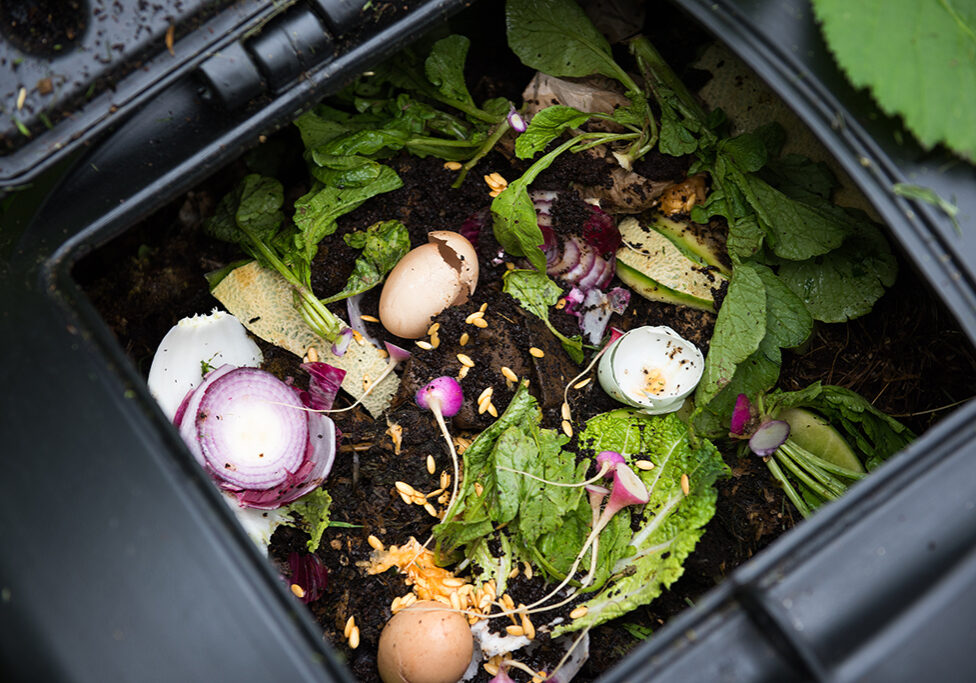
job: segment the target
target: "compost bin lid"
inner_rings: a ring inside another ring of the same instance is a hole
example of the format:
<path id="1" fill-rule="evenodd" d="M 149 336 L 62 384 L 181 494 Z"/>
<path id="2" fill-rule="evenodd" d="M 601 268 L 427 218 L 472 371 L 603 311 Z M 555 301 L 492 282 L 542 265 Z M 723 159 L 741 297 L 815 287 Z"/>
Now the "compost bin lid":
<path id="1" fill-rule="evenodd" d="M 355 47 L 359 27 L 369 16 L 366 3 L 349 0 L 308 0 L 298 12 L 293 3 L 262 0 L 181 0 L 177 2 L 149 2 L 145 0 L 5 0 L 0 6 L 0 191 L 24 184 L 134 110 L 180 78 L 193 72 L 227 104 L 240 105 L 265 92 L 279 88 L 302 72 Z M 409 2 L 404 8 L 423 3 Z"/>

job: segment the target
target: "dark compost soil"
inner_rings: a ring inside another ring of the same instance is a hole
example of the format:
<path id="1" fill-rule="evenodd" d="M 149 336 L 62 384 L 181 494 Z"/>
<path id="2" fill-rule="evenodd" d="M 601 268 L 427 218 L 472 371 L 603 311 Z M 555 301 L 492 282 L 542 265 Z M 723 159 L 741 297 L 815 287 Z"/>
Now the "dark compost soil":
<path id="1" fill-rule="evenodd" d="M 426 352 L 401 339 L 415 354 L 404 369 L 402 389 L 386 419 L 374 420 L 359 409 L 335 416 L 343 437 L 340 454 L 326 485 L 334 501 L 333 520 L 357 526 L 330 528 L 318 553 L 331 574 L 326 594 L 309 608 L 329 641 L 343 654 L 358 681 L 376 680 L 375 647 L 394 598 L 408 592 L 401 576 L 393 571 L 369 577 L 361 566 L 372 550 L 366 540 L 371 533 L 387 544 L 427 538 L 434 519 L 420 506 L 403 504 L 393 485 L 400 480 L 424 492 L 438 487 L 424 465 L 428 453 L 438 457 L 438 472 L 449 466 L 433 417 L 412 405 L 411 391 L 450 366 L 454 375 L 461 331 L 468 331 L 472 339 L 463 350 L 477 362 L 462 384 L 469 399 L 492 385 L 497 409 L 503 411 L 513 391 L 493 368 L 505 365 L 530 378 L 544 411 L 543 427 L 559 428 L 563 384 L 578 372 L 542 324 L 524 313 L 499 289 L 504 263 L 492 266 L 490 239 L 480 245 L 481 276 L 477 293 L 468 304 L 439 316 L 441 348 Z M 780 386 L 791 391 L 817 381 L 849 387 L 920 434 L 973 392 L 976 358 L 954 321 L 908 266 L 902 268 L 896 283 L 867 316 L 847 324 L 819 325 L 804 352 L 785 355 Z M 203 275 L 240 257 L 234 248 L 206 238 L 199 223 L 247 168 L 243 160 L 78 263 L 75 275 L 133 362 L 145 376 L 159 340 L 180 318 L 213 309 L 218 303 L 209 295 Z M 684 575 L 656 601 L 590 633 L 600 643 L 577 680 L 592 680 L 612 666 L 638 642 L 638 636 L 656 629 L 800 520 L 758 458 L 739 456 L 729 444 L 719 444 L 733 476 L 718 483 L 718 510 L 694 553 L 686 560 Z M 482 176 L 496 170 L 509 179 L 518 175 L 507 158 L 493 152 L 476 167 L 459 190 L 449 188 L 454 176 L 439 160 L 399 157 L 390 161 L 404 181 L 403 188 L 374 199 L 341 220 L 339 234 L 394 217 L 407 224 L 414 246 L 425 242 L 428 230 L 458 228 L 465 218 L 490 202 Z M 665 304 L 649 302 L 635 295 L 625 315 L 611 321 L 623 330 L 642 325 L 667 324 L 706 351 L 715 316 Z M 340 290 L 352 266 L 354 255 L 341 239 L 332 238 L 319 249 L 314 285 L 320 296 Z M 594 382 L 571 395 L 574 412 L 581 419 L 616 406 Z M 559 161 L 539 182 L 556 186 L 594 172 L 582 158 Z M 269 370 L 304 382 L 296 357 L 261 342 Z M 292 200 L 307 190 L 301 160 L 284 158 L 275 163 Z M 498 66 L 490 62 L 477 96 L 504 94 L 516 98 L 522 83 L 497 78 Z M 271 559 L 283 563 L 290 550 L 304 549 L 305 534 L 283 527 L 274 536 Z M 472 436 L 488 424 L 491 416 L 467 409 L 454 420 L 455 431 Z M 302 149 L 295 133 L 287 130 L 255 151 L 252 161 L 279 149 Z M 342 632 L 348 616 L 355 616 L 361 632 L 361 646 L 350 651 Z M 462 320 L 484 302 L 491 327 L 480 331 Z M 396 454 L 387 423 L 400 424 L 403 436 L 402 453 Z M 363 313 L 377 315 L 378 291 L 364 297 Z M 570 331 L 576 319 L 557 313 L 553 323 Z M 545 349 L 546 357 L 537 360 L 526 353 L 530 345 Z M 382 327 L 372 322 L 369 331 L 383 337 Z"/>

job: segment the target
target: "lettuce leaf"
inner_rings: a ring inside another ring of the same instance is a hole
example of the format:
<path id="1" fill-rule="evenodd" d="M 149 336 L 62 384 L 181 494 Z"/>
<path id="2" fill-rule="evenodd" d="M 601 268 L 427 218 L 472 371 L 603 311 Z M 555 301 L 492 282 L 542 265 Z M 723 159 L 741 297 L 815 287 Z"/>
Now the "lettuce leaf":
<path id="1" fill-rule="evenodd" d="M 594 450 L 616 450 L 629 459 L 648 459 L 656 465 L 652 470 L 639 472 L 650 493 L 650 500 L 640 513 L 637 531 L 630 534 L 627 552 L 617 559 L 613 568 L 613 576 L 594 597 L 583 603 L 588 607 L 587 615 L 554 628 L 553 636 L 594 626 L 649 603 L 682 574 L 684 560 L 692 551 L 714 513 L 717 497 L 714 481 L 730 472 L 716 449 L 709 441 L 692 442 L 686 425 L 674 414 L 663 416 L 648 416 L 626 408 L 596 416 L 588 421 L 580 437 L 581 444 Z M 681 491 L 682 474 L 688 474 L 690 490 L 687 496 Z"/>
<path id="2" fill-rule="evenodd" d="M 559 432 L 540 428 L 541 410 L 523 384 L 504 414 L 475 440 L 464 453 L 465 477 L 456 503 L 432 533 L 442 551 L 459 552 L 481 571 L 481 580 L 496 579 L 498 592 L 502 594 L 510 569 L 517 560 L 528 560 L 542 576 L 561 582 L 574 563 L 591 529 L 592 514 L 586 494 L 581 487 L 554 486 L 539 479 L 569 483 L 583 481 L 590 464 L 562 448 L 568 440 Z M 648 603 L 681 574 L 683 560 L 692 551 L 716 505 L 715 480 L 728 470 L 714 446 L 706 441 L 692 442 L 687 425 L 674 415 L 650 416 L 631 410 L 618 410 L 591 418 L 579 439 L 586 449 L 621 451 L 629 460 L 650 459 L 656 467 L 640 474 L 651 494 L 649 505 L 639 509 L 627 508 L 618 513 L 600 534 L 593 582 L 585 590 L 595 596 L 585 602 L 590 610 L 587 616 L 559 626 L 553 635 L 595 625 Z M 687 474 L 691 484 L 689 496 L 682 493 L 681 475 Z M 587 554 L 578 565 L 581 575 L 589 570 L 590 558 Z"/>

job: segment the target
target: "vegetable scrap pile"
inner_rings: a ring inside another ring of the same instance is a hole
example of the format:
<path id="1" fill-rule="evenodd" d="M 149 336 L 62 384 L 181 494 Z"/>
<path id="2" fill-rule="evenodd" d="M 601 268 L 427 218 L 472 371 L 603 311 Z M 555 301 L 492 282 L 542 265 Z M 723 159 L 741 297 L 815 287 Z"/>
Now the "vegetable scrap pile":
<path id="1" fill-rule="evenodd" d="M 861 213 L 831 203 L 836 182 L 823 164 L 780 153 L 786 132 L 774 123 L 734 137 L 720 109 L 706 110 L 644 35 L 611 43 L 572 0 L 508 0 L 505 11 L 509 47 L 524 66 L 525 81 L 513 89 L 467 84 L 464 65 L 472 43 L 458 33 L 425 40 L 298 118 L 295 129 L 247 156 L 217 201 L 188 197 L 180 216 L 214 255 L 206 260 L 211 294 L 226 310 L 183 320 L 160 343 L 149 374 L 151 391 L 243 525 L 309 608 L 360 680 L 591 680 L 675 610 L 676 583 L 690 565 L 699 576 L 722 576 L 799 517 L 812 514 L 910 441 L 913 433 L 856 392 L 824 381 L 788 387 L 780 373 L 796 348 L 825 337 L 816 329 L 867 315 L 895 280 L 895 260 L 878 226 Z M 724 539 L 745 549 L 713 566 L 699 557 Z M 194 295 L 195 311 L 202 314 L 215 300 Z M 618 647 L 589 647 L 593 633 Z"/>

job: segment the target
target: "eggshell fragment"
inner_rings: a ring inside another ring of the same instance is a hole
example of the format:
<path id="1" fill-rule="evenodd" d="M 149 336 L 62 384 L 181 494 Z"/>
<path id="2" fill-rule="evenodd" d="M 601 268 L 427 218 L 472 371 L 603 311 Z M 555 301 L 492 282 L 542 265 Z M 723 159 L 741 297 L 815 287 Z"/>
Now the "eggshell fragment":
<path id="1" fill-rule="evenodd" d="M 474 643 L 471 630 L 465 617 L 459 612 L 450 609 L 436 601 L 419 601 L 398 612 L 387 622 L 380 637 L 377 661 L 380 676 L 384 683 L 456 683 L 463 676 L 472 658 Z"/>
<path id="2" fill-rule="evenodd" d="M 428 235 L 429 243 L 409 251 L 389 273 L 380 297 L 379 314 L 381 322 L 389 332 L 402 338 L 415 339 L 423 337 L 433 318 L 447 307 L 464 303 L 475 290 L 479 272 L 476 252 L 470 242 L 458 233 L 447 231 L 433 231 Z"/>

